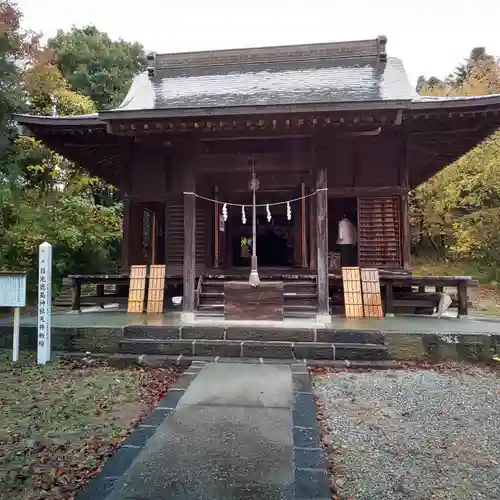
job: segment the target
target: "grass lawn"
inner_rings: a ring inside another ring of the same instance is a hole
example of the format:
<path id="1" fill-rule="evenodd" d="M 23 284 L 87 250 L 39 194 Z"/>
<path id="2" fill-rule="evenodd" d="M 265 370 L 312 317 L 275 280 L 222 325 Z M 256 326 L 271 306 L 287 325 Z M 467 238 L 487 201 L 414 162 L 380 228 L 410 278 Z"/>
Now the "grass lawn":
<path id="1" fill-rule="evenodd" d="M 101 465 L 130 431 L 154 405 L 177 376 L 175 369 L 114 368 L 99 360 L 82 360 L 60 361 L 44 366 L 37 366 L 33 358 L 25 354 L 17 365 L 10 363 L 10 351 L 0 351 L 0 499 L 16 500 L 54 499 L 63 500 L 72 499 L 80 485 L 85 483 L 90 475 L 98 471 Z"/>

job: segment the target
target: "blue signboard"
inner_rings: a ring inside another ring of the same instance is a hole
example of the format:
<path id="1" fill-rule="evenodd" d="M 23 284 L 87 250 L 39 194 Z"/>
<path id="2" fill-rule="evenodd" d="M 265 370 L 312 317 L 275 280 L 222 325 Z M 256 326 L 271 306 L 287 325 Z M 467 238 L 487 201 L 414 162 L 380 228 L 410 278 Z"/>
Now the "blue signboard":
<path id="1" fill-rule="evenodd" d="M 15 307 L 13 308 L 25 307 L 26 303 L 26 275 L 22 274 L 16 274 L 0 273 L 0 307 Z"/>

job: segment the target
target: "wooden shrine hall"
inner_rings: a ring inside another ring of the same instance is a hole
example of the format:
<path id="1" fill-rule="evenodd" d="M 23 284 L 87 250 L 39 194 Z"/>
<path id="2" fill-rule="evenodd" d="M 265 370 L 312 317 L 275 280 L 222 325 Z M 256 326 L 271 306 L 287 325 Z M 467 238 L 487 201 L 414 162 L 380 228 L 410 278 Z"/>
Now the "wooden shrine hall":
<path id="1" fill-rule="evenodd" d="M 166 285 L 182 287 L 182 306 L 186 319 L 206 310 L 222 308 L 225 283 L 248 277 L 255 245 L 260 282 L 282 281 L 285 298 L 285 312 L 302 309 L 319 318 L 328 318 L 342 262 L 338 242 L 338 223 L 345 215 L 356 228 L 356 239 L 349 265 L 379 269 L 381 278 L 411 276 L 408 192 L 471 149 L 500 126 L 500 96 L 449 98 L 425 98 L 417 96 L 399 59 L 388 56 L 384 36 L 372 40 L 169 54 L 149 54 L 147 71 L 136 76 L 123 103 L 116 109 L 85 116 L 14 116 L 26 134 L 30 134 L 92 174 L 119 188 L 124 202 L 122 264 L 125 281 L 131 265 L 166 265 Z"/>

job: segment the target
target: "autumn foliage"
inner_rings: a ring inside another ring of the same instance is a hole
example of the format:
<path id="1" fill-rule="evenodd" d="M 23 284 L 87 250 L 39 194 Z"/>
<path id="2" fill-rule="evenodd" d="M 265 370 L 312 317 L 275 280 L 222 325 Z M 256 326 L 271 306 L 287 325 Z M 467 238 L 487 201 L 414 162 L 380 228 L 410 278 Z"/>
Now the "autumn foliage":
<path id="1" fill-rule="evenodd" d="M 106 185 L 102 180 L 90 177 L 66 159 L 32 138 L 19 135 L 16 125 L 12 119 L 13 113 L 28 113 L 36 115 L 78 115 L 96 112 L 98 108 L 115 106 L 123 97 L 134 74 L 141 69 L 144 62 L 143 49 L 139 44 L 113 40 L 93 27 L 73 29 L 66 33 L 61 31 L 43 47 L 38 34 L 24 31 L 21 25 L 22 15 L 15 3 L 9 0 L 0 1 L 0 269 L 19 269 L 28 271 L 30 290 L 34 291 L 38 245 L 45 240 L 53 243 L 55 264 L 54 275 L 56 286 L 59 278 L 74 272 L 112 272 L 118 267 L 121 238 L 122 205 L 113 186 Z"/>
<path id="2" fill-rule="evenodd" d="M 473 262 L 487 280 L 496 281 L 500 278 L 500 240 L 500 130 L 457 161 L 443 170 L 417 189 L 411 195 L 411 217 L 414 251 L 419 254 L 428 255 L 434 258 Z M 473 96 L 493 94 L 500 94 L 500 62 L 481 48 L 475 48 L 464 64 L 457 67 L 454 74 L 443 81 L 433 77 L 426 80 L 420 77 L 418 89 L 422 95 L 457 96 Z"/>

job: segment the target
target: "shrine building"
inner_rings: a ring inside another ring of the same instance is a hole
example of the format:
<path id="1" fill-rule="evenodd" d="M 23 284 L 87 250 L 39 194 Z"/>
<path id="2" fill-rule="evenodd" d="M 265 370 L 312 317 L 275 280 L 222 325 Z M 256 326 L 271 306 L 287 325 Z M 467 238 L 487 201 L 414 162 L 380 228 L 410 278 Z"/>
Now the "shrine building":
<path id="1" fill-rule="evenodd" d="M 355 265 L 379 269 L 381 273 L 411 273 L 408 192 L 469 151 L 496 130 L 500 123 L 500 96 L 445 98 L 418 97 L 400 59 L 387 55 L 385 36 L 370 40 L 273 47 L 149 55 L 147 70 L 135 77 L 125 99 L 119 108 L 90 115 L 62 117 L 15 115 L 24 130 L 83 169 L 118 188 L 124 202 L 122 264 L 124 274 L 135 264 L 165 264 L 167 285 L 182 287 L 184 317 L 220 310 L 224 297 L 210 289 L 210 280 L 249 273 L 252 246 L 255 242 L 261 280 L 308 277 L 311 289 L 293 296 L 288 308 L 323 319 L 331 314 L 332 279 L 340 267 L 337 242 L 338 222 L 345 214 L 357 229 Z M 253 172 L 259 184 L 256 193 L 256 242 L 252 241 L 252 193 L 250 186 Z"/>

